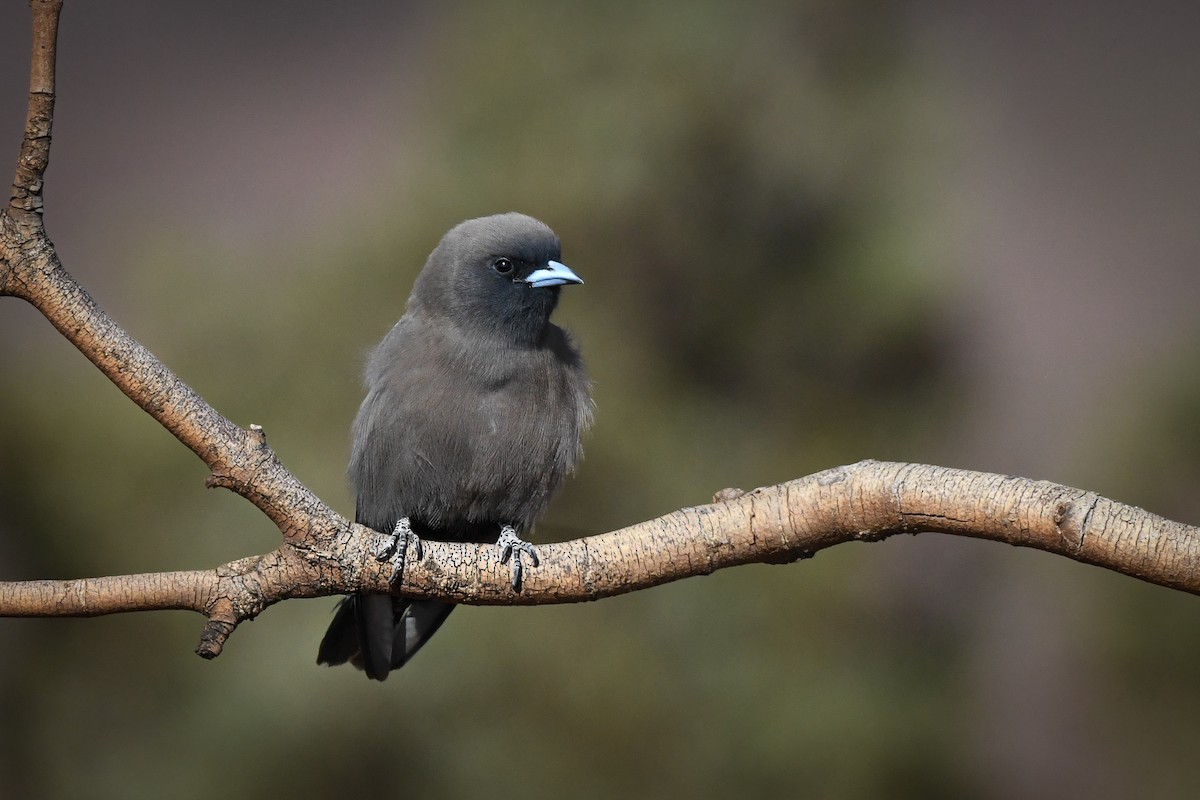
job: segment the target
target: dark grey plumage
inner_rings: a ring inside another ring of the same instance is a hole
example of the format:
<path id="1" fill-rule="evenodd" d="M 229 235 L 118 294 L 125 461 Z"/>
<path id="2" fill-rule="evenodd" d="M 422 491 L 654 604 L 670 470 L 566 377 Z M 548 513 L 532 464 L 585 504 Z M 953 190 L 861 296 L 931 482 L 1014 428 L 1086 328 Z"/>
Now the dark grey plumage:
<path id="1" fill-rule="evenodd" d="M 415 534 L 439 540 L 495 542 L 503 524 L 528 532 L 574 467 L 591 413 L 589 386 L 578 352 L 564 331 L 549 321 L 563 283 L 581 281 L 559 263 L 559 240 L 545 224 L 521 214 L 511 213 L 465 221 L 445 234 L 417 277 L 406 312 L 369 357 L 365 374 L 367 393 L 354 423 L 349 478 L 356 497 L 356 521 L 388 534 L 400 518 L 409 517 Z M 414 601 L 377 594 L 360 594 L 344 599 L 320 646 L 318 663 L 334 665 L 350 661 L 378 681 L 406 662 L 442 624 L 454 605 L 435 601 Z"/>

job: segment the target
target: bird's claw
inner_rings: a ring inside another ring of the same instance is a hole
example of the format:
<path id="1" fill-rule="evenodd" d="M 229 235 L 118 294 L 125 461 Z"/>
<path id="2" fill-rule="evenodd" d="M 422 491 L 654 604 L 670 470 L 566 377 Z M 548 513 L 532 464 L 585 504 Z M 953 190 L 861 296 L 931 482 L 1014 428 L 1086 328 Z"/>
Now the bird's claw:
<path id="1" fill-rule="evenodd" d="M 387 561 L 393 557 L 400 548 L 401 539 L 411 535 L 411 525 L 408 517 L 402 517 L 397 522 L 392 532 L 378 541 L 373 553 L 376 560 L 380 562 Z"/>
<path id="2" fill-rule="evenodd" d="M 422 543 L 419 537 L 412 531 L 409 517 L 402 517 L 397 523 L 391 534 L 374 550 L 374 557 L 381 562 L 392 560 L 393 567 L 389 580 L 389 585 L 395 585 L 402 576 L 406 562 L 408 548 L 410 541 L 415 550 L 414 554 L 417 561 L 423 560 L 424 556 Z"/>
<path id="3" fill-rule="evenodd" d="M 533 545 L 518 536 L 515 528 L 510 525 L 503 525 L 496 545 L 501 548 L 500 564 L 511 562 L 511 587 L 514 592 L 520 592 L 525 567 L 522 560 L 522 553 L 530 558 L 532 567 L 538 567 L 540 562 Z"/>

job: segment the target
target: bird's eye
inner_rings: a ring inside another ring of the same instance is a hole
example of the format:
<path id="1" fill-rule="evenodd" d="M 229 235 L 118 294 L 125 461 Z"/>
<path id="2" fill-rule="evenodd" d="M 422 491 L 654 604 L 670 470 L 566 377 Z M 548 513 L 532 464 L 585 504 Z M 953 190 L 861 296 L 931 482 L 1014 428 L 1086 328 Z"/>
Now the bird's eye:
<path id="1" fill-rule="evenodd" d="M 501 257 L 495 260 L 492 265 L 493 268 L 498 274 L 506 276 L 512 274 L 515 268 L 513 263 L 510 259 Z"/>

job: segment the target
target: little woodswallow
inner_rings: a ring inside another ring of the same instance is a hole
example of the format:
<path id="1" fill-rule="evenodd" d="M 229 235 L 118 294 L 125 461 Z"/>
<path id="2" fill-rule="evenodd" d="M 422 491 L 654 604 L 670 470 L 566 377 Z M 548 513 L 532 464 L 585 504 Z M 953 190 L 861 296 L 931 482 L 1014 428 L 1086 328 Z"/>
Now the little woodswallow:
<path id="1" fill-rule="evenodd" d="M 563 330 L 549 321 L 563 285 L 584 282 L 560 261 L 560 241 L 546 224 L 522 214 L 508 213 L 465 221 L 449 231 L 428 258 L 413 287 L 405 313 L 369 356 L 365 372 L 366 395 L 353 424 L 349 479 L 356 498 L 356 522 L 393 536 L 381 559 L 395 552 L 400 570 L 409 537 L 468 542 L 497 542 L 511 559 L 513 588 L 518 590 L 525 556 L 538 565 L 532 546 L 519 537 L 542 515 L 581 454 L 581 437 L 591 420 L 590 386 L 577 349 Z M 410 600 L 385 594 L 361 593 L 343 598 L 319 649 L 318 664 L 336 665 L 349 661 L 377 681 L 407 662 L 445 620 L 455 605 L 437 600 Z"/>

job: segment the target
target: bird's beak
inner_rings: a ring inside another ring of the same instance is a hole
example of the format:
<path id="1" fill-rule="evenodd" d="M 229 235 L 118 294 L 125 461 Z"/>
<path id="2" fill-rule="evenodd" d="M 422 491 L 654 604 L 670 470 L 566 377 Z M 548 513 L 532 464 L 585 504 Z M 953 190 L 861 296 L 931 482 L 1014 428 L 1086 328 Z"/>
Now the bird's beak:
<path id="1" fill-rule="evenodd" d="M 576 275 L 572 270 L 562 263 L 552 260 L 547 262 L 545 267 L 533 271 L 521 281 L 532 288 L 540 288 L 572 284 L 583 284 L 583 280 Z"/>

